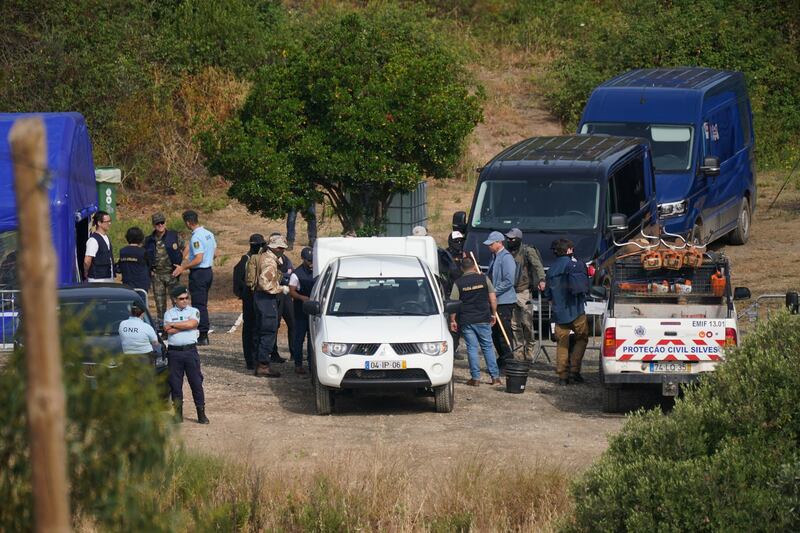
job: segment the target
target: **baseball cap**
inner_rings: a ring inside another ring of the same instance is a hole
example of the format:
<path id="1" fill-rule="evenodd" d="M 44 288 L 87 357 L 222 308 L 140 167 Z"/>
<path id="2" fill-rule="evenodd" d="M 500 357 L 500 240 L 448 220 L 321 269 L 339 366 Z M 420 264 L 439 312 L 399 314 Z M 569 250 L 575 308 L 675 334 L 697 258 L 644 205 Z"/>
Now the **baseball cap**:
<path id="1" fill-rule="evenodd" d="M 522 231 L 518 228 L 511 228 L 505 235 L 507 238 L 512 239 L 522 239 L 523 235 Z"/>
<path id="2" fill-rule="evenodd" d="M 166 219 L 165 220 L 165 215 L 162 213 L 158 212 L 158 213 L 153 214 L 151 218 L 153 226 L 154 225 L 161 223 L 165 223 Z"/>
<path id="3" fill-rule="evenodd" d="M 412 231 L 412 236 L 425 236 L 427 235 L 427 231 L 425 227 L 421 226 L 415 226 Z"/>
<path id="4" fill-rule="evenodd" d="M 463 233 L 462 233 L 459 231 L 453 231 L 450 236 L 451 239 L 454 240 L 459 239 L 463 239 L 464 237 Z"/>
<path id="5" fill-rule="evenodd" d="M 249 238 L 249 244 L 254 245 L 262 245 L 266 242 L 262 234 L 254 233 L 256 234 L 252 234 Z"/>
<path id="6" fill-rule="evenodd" d="M 487 239 L 482 243 L 485 245 L 489 245 L 496 242 L 503 242 L 505 239 L 502 233 L 498 231 L 492 231 L 489 235 Z"/>
<path id="7" fill-rule="evenodd" d="M 308 247 L 304 247 L 301 251 L 301 259 L 309 261 L 313 261 L 313 252 L 312 248 Z"/>
<path id="8" fill-rule="evenodd" d="M 176 298 L 181 295 L 187 293 L 188 291 L 186 287 L 181 285 L 178 285 L 170 291 L 170 295 L 172 298 Z"/>
<path id="9" fill-rule="evenodd" d="M 270 236 L 268 243 L 268 248 L 287 248 L 287 244 L 283 236 L 279 234 Z"/>

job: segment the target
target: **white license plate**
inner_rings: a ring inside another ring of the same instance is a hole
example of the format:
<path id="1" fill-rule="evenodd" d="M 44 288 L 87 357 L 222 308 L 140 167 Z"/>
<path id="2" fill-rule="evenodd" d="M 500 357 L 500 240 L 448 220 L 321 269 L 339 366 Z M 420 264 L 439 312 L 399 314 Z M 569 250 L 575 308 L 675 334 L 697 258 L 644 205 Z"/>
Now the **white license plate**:
<path id="1" fill-rule="evenodd" d="M 406 361 L 404 360 L 391 360 L 389 361 L 365 361 L 365 370 L 398 370 L 407 368 Z"/>
<path id="2" fill-rule="evenodd" d="M 687 373 L 691 372 L 691 364 L 686 362 L 649 362 L 649 369 L 650 373 Z"/>

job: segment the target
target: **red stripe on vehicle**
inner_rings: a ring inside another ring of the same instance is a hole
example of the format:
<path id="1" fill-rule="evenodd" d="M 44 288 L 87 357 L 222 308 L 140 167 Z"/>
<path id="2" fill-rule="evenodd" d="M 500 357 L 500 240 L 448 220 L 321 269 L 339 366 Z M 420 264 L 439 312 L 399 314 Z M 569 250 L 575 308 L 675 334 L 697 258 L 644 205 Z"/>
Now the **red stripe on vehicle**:
<path id="1" fill-rule="evenodd" d="M 637 345 L 645 345 L 650 341 L 647 339 L 637 339 L 634 344 Z"/>
<path id="2" fill-rule="evenodd" d="M 664 361 L 678 361 L 678 359 L 675 355 L 671 354 L 668 354 L 664 359 Z"/>
<path id="3" fill-rule="evenodd" d="M 630 360 L 633 356 L 633 354 L 622 354 L 619 358 L 619 360 L 624 361 Z"/>
<path id="4" fill-rule="evenodd" d="M 662 339 L 658 341 L 657 345 L 661 346 L 662 345 L 675 344 L 673 345 L 683 346 L 684 344 L 683 340 L 677 339 Z"/>
<path id="5" fill-rule="evenodd" d="M 719 355 L 715 354 L 709 354 L 708 356 L 710 360 L 715 361 L 720 361 L 721 359 L 721 357 Z"/>
<path id="6" fill-rule="evenodd" d="M 716 341 L 721 347 L 725 347 L 726 343 L 726 340 L 722 339 L 715 339 Z"/>
<path id="7" fill-rule="evenodd" d="M 707 345 L 706 341 L 699 339 L 694 339 L 693 342 L 697 345 L 701 346 L 705 346 Z"/>
<path id="8" fill-rule="evenodd" d="M 641 359 L 644 361 L 650 361 L 656 358 L 656 354 L 647 354 Z"/>
<path id="9" fill-rule="evenodd" d="M 624 339 L 617 339 L 616 342 L 616 348 L 618 348 L 623 344 L 624 344 L 626 340 Z"/>
<path id="10" fill-rule="evenodd" d="M 685 356 L 689 361 L 696 362 L 700 361 L 700 359 L 697 355 L 689 354 Z"/>

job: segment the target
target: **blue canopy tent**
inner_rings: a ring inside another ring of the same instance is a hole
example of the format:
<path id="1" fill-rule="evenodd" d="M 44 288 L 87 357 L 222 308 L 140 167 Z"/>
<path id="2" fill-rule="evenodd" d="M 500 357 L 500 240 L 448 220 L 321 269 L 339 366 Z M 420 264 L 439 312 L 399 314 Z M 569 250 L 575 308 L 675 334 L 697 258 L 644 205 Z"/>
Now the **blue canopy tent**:
<path id="1" fill-rule="evenodd" d="M 46 133 L 48 183 L 50 203 L 50 222 L 57 262 L 57 282 L 59 286 L 70 284 L 79 280 L 78 257 L 82 258 L 88 231 L 88 217 L 98 209 L 98 202 L 91 142 L 85 121 L 81 113 L 66 113 L 18 114 L 0 113 L 0 289 L 16 288 L 16 257 L 18 224 L 15 199 L 13 165 L 8 137 L 14 122 L 19 118 L 29 116 L 40 116 L 44 122 Z"/>

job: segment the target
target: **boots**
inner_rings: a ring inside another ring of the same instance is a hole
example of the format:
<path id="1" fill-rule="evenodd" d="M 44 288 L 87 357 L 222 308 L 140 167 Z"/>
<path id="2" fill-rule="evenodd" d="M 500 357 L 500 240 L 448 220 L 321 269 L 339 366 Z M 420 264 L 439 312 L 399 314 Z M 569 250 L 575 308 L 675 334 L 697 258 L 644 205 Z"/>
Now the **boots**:
<path id="1" fill-rule="evenodd" d="M 183 400 L 173 400 L 174 414 L 174 418 L 176 422 L 181 423 L 183 422 Z"/>
<path id="2" fill-rule="evenodd" d="M 206 415 L 205 416 L 205 411 L 204 406 L 196 406 L 198 418 L 198 423 L 203 424 L 209 424 L 210 422 Z"/>
<path id="3" fill-rule="evenodd" d="M 270 366 L 262 363 L 258 363 L 253 374 L 258 377 L 267 377 L 271 378 L 280 376 L 280 372 L 272 370 Z"/>

